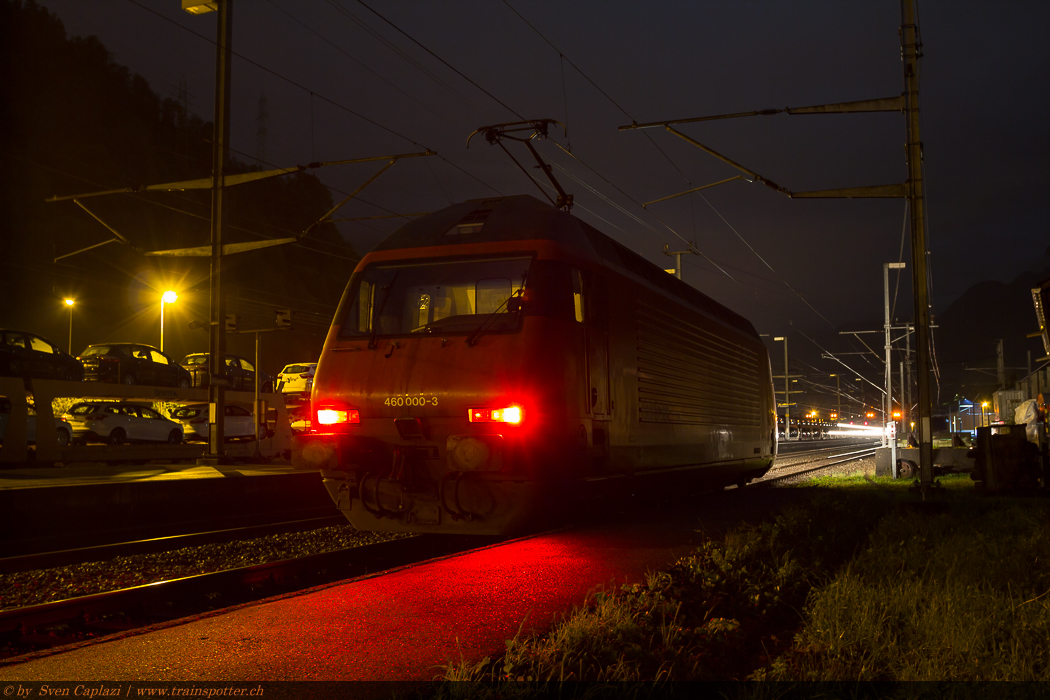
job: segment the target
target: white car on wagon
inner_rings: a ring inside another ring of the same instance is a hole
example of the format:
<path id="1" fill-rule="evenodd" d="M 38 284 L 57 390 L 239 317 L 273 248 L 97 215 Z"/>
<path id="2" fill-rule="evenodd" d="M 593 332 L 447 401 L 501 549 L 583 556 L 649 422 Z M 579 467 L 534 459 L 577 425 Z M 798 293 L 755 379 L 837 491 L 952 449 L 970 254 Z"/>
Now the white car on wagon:
<path id="1" fill-rule="evenodd" d="M 169 420 L 150 407 L 130 402 L 81 402 L 73 405 L 63 417 L 72 427 L 74 440 L 96 440 L 116 445 L 137 441 L 149 441 L 179 444 L 183 443 L 183 428 L 179 423 Z"/>
<path id="2" fill-rule="evenodd" d="M 309 393 L 312 389 L 317 363 L 294 363 L 284 367 L 278 375 L 277 379 L 278 393 Z"/>
<path id="3" fill-rule="evenodd" d="M 171 418 L 182 425 L 187 440 L 195 440 L 208 441 L 210 436 L 210 429 L 208 421 L 209 404 L 193 404 L 176 408 L 170 412 Z M 233 438 L 254 437 L 256 428 L 253 414 L 245 408 L 232 404 L 225 404 L 224 437 L 228 439 Z"/>

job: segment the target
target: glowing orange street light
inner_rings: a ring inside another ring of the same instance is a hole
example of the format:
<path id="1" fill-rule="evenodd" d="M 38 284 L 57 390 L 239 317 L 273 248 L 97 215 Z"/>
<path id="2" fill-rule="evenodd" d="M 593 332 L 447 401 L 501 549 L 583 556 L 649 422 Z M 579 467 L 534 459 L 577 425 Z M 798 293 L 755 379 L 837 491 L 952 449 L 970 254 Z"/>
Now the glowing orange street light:
<path id="1" fill-rule="evenodd" d="M 69 354 L 72 355 L 72 329 L 73 307 L 75 304 L 75 300 L 66 298 L 63 302 L 69 307 Z"/>
<path id="2" fill-rule="evenodd" d="M 179 298 L 176 292 L 170 290 L 164 292 L 162 296 L 161 303 L 160 328 L 161 328 L 160 337 L 160 350 L 163 351 L 164 347 L 164 308 L 165 304 L 170 304 L 175 302 Z"/>

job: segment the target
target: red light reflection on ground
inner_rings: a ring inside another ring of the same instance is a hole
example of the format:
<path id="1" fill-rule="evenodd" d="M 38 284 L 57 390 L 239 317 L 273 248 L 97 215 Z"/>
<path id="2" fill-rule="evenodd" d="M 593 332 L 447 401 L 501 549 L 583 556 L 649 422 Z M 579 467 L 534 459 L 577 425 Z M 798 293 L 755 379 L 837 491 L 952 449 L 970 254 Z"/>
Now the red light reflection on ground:
<path id="1" fill-rule="evenodd" d="M 693 549 L 699 538 L 694 514 L 675 524 L 659 518 L 631 519 L 525 539 L 406 568 L 373 578 L 364 578 L 299 595 L 267 601 L 144 634 L 86 647 L 0 669 L 0 679 L 40 679 L 104 677 L 116 680 L 428 680 L 441 673 L 439 666 L 462 657 L 473 661 L 500 653 L 518 630 L 548 630 L 552 619 L 580 605 L 595 584 L 615 585 L 642 580 L 646 571 L 659 569 Z"/>

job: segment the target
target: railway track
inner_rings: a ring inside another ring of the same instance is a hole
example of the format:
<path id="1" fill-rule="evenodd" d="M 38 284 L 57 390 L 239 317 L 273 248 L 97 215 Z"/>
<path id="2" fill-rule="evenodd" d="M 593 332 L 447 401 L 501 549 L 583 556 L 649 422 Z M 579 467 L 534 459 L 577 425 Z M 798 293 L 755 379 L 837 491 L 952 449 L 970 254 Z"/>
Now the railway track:
<path id="1" fill-rule="evenodd" d="M 792 461 L 785 465 L 779 457 L 771 470 L 763 477 L 752 482 L 749 486 L 773 486 L 805 475 L 812 474 L 847 463 L 873 457 L 876 452 L 876 446 L 872 445 L 842 452 L 842 447 L 795 453 L 789 455 Z M 802 461 L 793 461 L 798 457 L 802 457 Z M 833 451 L 836 454 L 825 454 Z"/>
<path id="2" fill-rule="evenodd" d="M 262 524 L 132 540 L 0 558 L 0 575 L 24 571 L 64 566 L 116 557 L 155 553 L 190 547 L 262 537 L 269 535 L 302 531 L 347 524 L 344 516 L 338 514 Z"/>

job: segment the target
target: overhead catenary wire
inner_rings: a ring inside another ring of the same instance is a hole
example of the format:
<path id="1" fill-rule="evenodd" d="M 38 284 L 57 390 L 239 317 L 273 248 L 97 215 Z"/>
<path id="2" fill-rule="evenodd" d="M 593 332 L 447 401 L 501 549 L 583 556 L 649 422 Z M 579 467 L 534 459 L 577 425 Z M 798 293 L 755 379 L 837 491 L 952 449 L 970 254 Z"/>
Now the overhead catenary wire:
<path id="1" fill-rule="evenodd" d="M 837 389 L 828 385 L 816 383 L 804 377 L 803 380 L 813 387 L 818 387 L 826 391 L 834 396 L 843 397 L 858 404 L 865 405 L 862 400 L 841 389 Z M 819 375 L 824 375 L 825 373 L 801 359 L 796 361 L 812 370 Z"/>
<path id="2" fill-rule="evenodd" d="M 467 76 L 433 51 L 417 40 L 373 8 L 361 0 L 357 0 L 358 3 L 374 14 L 387 24 L 407 38 L 472 85 L 491 98 L 520 119 L 524 121 L 525 117 L 490 92 L 473 80 Z M 329 0 L 330 4 L 339 5 L 335 0 Z"/>
<path id="3" fill-rule="evenodd" d="M 367 9 L 393 28 L 464 79 L 519 118 L 524 121 L 525 119 L 519 112 L 508 105 L 440 56 L 417 40 L 386 17 L 381 14 L 361 0 L 357 2 Z M 553 142 L 564 151 L 600 177 L 607 183 L 613 186 L 616 190 L 629 199 L 637 206 L 645 210 L 636 200 L 628 195 L 621 189 L 569 151 L 555 141 Z M 655 231 L 652 227 L 645 224 L 639 219 L 633 215 L 629 213 L 606 196 L 601 194 L 597 189 L 587 185 L 579 181 L 583 184 L 593 193 L 600 197 L 609 204 L 613 206 L 648 228 Z M 650 212 L 650 215 L 657 219 L 660 223 L 675 235 L 694 247 L 692 243 L 687 240 Z M 608 99 L 613 100 L 605 92 L 598 88 Z M 329 4 L 338 5 L 335 0 L 329 0 Z M 580 69 L 574 65 L 570 59 L 566 59 L 575 68 Z M 732 277 L 723 271 L 722 272 L 732 279 Z M 560 168 L 565 172 L 569 172 L 563 168 Z M 594 83 L 587 78 L 590 82 Z"/>
<path id="4" fill-rule="evenodd" d="M 703 200 L 763 264 L 772 271 L 791 292 L 796 296 L 820 318 L 830 326 L 835 325 L 819 311 L 812 304 L 772 267 L 726 218 L 702 193 L 698 193 Z M 611 103 L 634 123 L 634 117 L 594 81 L 541 32 L 512 6 L 508 0 L 503 0 L 504 4 L 542 39 L 546 43 L 574 68 Z M 681 169 L 647 132 L 643 132 L 649 140 L 680 175 L 692 186 L 692 182 Z M 689 244 L 691 249 L 696 246 L 674 231 L 661 220 L 663 224 L 677 236 Z M 724 274 L 732 278 L 723 270 Z"/>
<path id="5" fill-rule="evenodd" d="M 330 1 L 330 5 L 339 12 L 428 77 L 449 90 L 473 108 L 478 110 L 482 109 L 468 98 L 462 95 L 450 85 L 428 70 L 374 30 L 339 3 Z M 272 5 L 295 21 L 306 30 L 319 38 L 347 58 L 371 73 L 419 106 L 436 116 L 442 116 L 437 112 L 410 94 L 402 90 L 394 83 L 326 38 L 319 32 L 283 9 L 274 4 L 272 0 L 266 0 Z M 441 180 L 437 175 L 428 161 L 426 166 L 435 179 L 444 196 L 451 205 L 453 201 Z M 502 192 L 488 183 L 475 179 L 502 196 Z M 439 153 L 439 158 L 449 164 L 459 168 Z M 366 202 L 364 198 L 357 198 Z"/>
<path id="6" fill-rule="evenodd" d="M 525 119 L 519 112 L 508 105 L 475 81 L 430 49 L 409 34 L 383 15 L 361 0 L 357 2 L 374 14 L 387 24 L 439 61 L 465 80 L 480 90 L 485 94 L 519 118 L 524 121 Z M 636 205 L 640 207 L 640 204 L 621 189 L 595 170 L 581 160 L 570 151 L 563 147 L 555 141 L 554 143 L 560 148 L 593 172 L 603 179 L 607 183 L 613 186 L 616 190 L 629 199 Z M 640 219 L 630 214 L 624 209 L 618 205 L 606 196 L 601 194 L 597 189 L 587 185 L 581 181 L 580 182 L 586 186 L 587 186 L 590 191 L 600 197 L 609 204 L 613 206 L 629 216 L 638 222 L 642 223 Z M 689 244 L 692 248 L 696 248 L 693 243 L 688 241 L 665 223 L 649 211 L 651 216 L 658 220 L 666 228 L 673 234 Z M 614 100 L 581 71 L 579 72 L 583 75 L 604 95 L 626 114 L 628 113 L 614 101 Z M 327 0 L 334 6 L 342 7 L 335 0 Z M 580 70 L 570 59 L 566 58 L 572 66 L 578 70 Z M 719 268 L 721 272 L 731 279 L 733 279 L 731 275 L 730 275 L 720 268 Z M 716 267 L 720 267 L 705 255 L 705 258 L 712 262 Z M 557 50 L 551 43 L 544 38 L 545 41 Z M 645 226 L 651 230 L 656 230 L 649 226 Z M 528 24 L 527 20 L 522 17 L 523 20 Z M 538 30 L 533 27 L 534 30 L 539 34 Z M 565 172 L 569 172 L 563 168 L 561 169 Z M 701 255 L 704 255 L 703 253 L 698 250 Z M 559 55 L 564 55 L 560 52 L 559 50 Z M 543 191 L 542 186 L 540 191 Z M 534 179 L 533 182 L 537 182 Z"/>
<path id="7" fill-rule="evenodd" d="M 372 119 L 326 96 L 316 92 L 296 81 L 236 51 L 231 49 L 230 54 L 281 80 L 310 94 L 316 95 L 320 99 L 382 130 L 399 137 L 420 148 L 426 149 L 426 147 L 410 137 Z M 132 4 L 163 19 L 213 45 L 216 41 L 183 25 L 144 5 L 137 0 L 126 0 Z"/>
<path id="8" fill-rule="evenodd" d="M 493 100 L 511 112 L 520 119 L 524 121 L 526 119 L 518 111 L 508 105 L 465 74 L 440 56 L 417 40 L 386 17 L 361 0 L 357 2 L 374 14 L 394 29 L 446 66 L 472 85 L 479 89 Z M 605 182 L 613 186 L 619 192 L 630 200 L 639 207 L 644 209 L 638 202 L 625 193 L 622 189 L 618 187 L 591 167 L 587 165 L 570 151 L 563 147 L 555 141 L 554 143 L 569 155 L 583 164 L 590 170 L 601 177 Z M 595 188 L 589 187 L 590 191 L 599 196 L 605 201 L 629 216 L 639 223 L 650 229 L 656 231 L 652 227 L 645 224 L 638 218 L 630 214 L 624 209 L 615 203 L 609 198 L 603 195 Z M 661 221 L 664 226 L 675 235 L 688 243 L 686 239 Z M 585 75 L 590 82 L 609 99 L 615 103 L 613 99 Z M 579 69 L 570 59 L 566 58 L 572 66 L 579 71 Z M 334 0 L 329 0 L 329 3 L 339 7 L 339 4 Z M 622 108 L 617 105 L 622 111 Z M 653 216 L 659 220 L 658 217 Z M 580 71 L 582 76 L 582 71 Z"/>
<path id="9" fill-rule="evenodd" d="M 421 144 L 410 137 L 367 117 L 327 96 L 316 92 L 294 80 L 235 51 L 231 50 L 232 55 L 303 91 L 314 95 L 333 106 L 408 142 L 425 150 L 432 150 Z M 126 0 L 130 3 L 160 18 L 214 46 L 215 40 L 199 33 L 169 18 L 136 0 Z M 469 177 L 503 197 L 499 190 L 466 170 L 440 153 L 436 153 L 438 157 Z"/>
<path id="10" fill-rule="evenodd" d="M 471 99 L 461 93 L 449 83 L 426 68 L 423 64 L 416 60 L 366 23 L 341 4 L 335 0 L 327 0 L 329 5 L 356 25 L 424 75 L 456 96 L 475 109 L 482 110 Z M 394 26 L 392 22 L 383 18 L 389 25 Z M 404 34 L 408 34 L 399 29 Z"/>
<path id="11" fill-rule="evenodd" d="M 637 206 L 655 219 L 665 228 L 675 236 L 687 244 L 698 253 L 710 261 L 724 274 L 735 282 L 734 278 L 723 270 L 692 243 L 657 216 L 644 207 L 636 200 L 625 192 L 618 186 L 573 153 L 569 151 L 557 141 L 550 139 L 558 148 L 592 172 Z M 639 218 L 597 191 L 591 187 L 591 191 L 600 196 L 608 203 L 641 225 L 653 232 L 659 231 L 651 225 L 646 223 Z M 583 184 L 581 181 L 564 168 L 552 160 L 553 165 Z"/>
<path id="12" fill-rule="evenodd" d="M 428 112 L 437 115 L 437 113 L 427 105 L 402 89 L 366 64 L 355 57 L 289 12 L 278 5 L 272 0 L 266 0 L 270 5 L 312 34 L 350 60 Z"/>
<path id="13" fill-rule="evenodd" d="M 876 389 L 880 394 L 885 394 L 885 388 L 878 385 L 869 380 L 852 367 L 819 344 L 816 340 L 803 332 L 797 331 L 819 349 L 821 350 L 822 354 L 837 362 L 865 382 L 866 382 Z"/>

